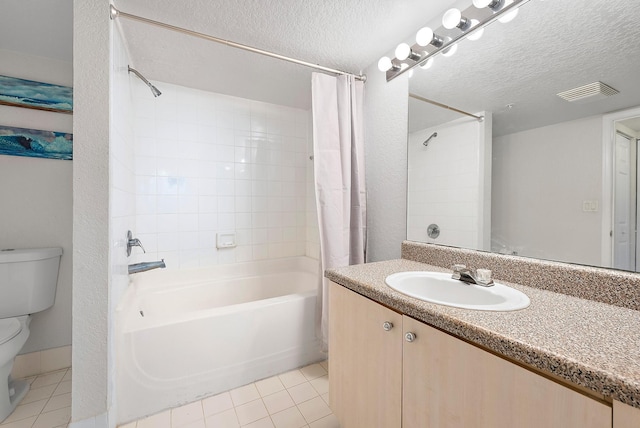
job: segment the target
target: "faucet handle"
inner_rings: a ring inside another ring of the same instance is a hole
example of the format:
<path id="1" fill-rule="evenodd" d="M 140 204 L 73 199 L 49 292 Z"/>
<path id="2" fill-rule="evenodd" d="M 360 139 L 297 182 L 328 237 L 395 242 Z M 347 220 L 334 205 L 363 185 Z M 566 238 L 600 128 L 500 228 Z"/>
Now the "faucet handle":
<path id="1" fill-rule="evenodd" d="M 142 245 L 141 241 L 137 238 L 133 238 L 132 236 L 132 232 L 129 230 L 127 233 L 127 256 L 131 256 L 131 250 L 133 246 L 138 246 L 142 249 L 145 254 L 147 252 L 146 251 Z"/>
<path id="2" fill-rule="evenodd" d="M 452 279 L 458 279 L 458 281 L 461 277 L 460 275 L 461 271 L 466 270 L 466 265 L 462 264 L 454 264 L 451 268 L 453 271 Z"/>

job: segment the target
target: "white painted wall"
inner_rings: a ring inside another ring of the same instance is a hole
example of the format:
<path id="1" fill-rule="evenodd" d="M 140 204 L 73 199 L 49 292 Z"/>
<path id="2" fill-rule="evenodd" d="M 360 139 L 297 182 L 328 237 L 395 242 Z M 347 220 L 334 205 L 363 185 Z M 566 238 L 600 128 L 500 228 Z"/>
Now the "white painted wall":
<path id="1" fill-rule="evenodd" d="M 595 116 L 508 135 L 494 139 L 493 146 L 492 250 L 509 253 L 514 252 L 526 256 L 591 265 L 599 265 L 601 256 L 602 158 L 602 116 Z M 599 212 L 583 212 L 583 203 L 587 200 L 599 202 Z"/>
<path id="2" fill-rule="evenodd" d="M 385 75 L 377 69 L 377 64 L 373 64 L 364 71 L 367 76 L 364 99 L 365 153 L 367 196 L 367 262 L 400 258 L 401 244 L 406 237 L 407 167 L 408 78 L 404 75 L 390 82 L 386 82 Z"/>
<path id="3" fill-rule="evenodd" d="M 74 5 L 74 101 L 73 222 L 73 248 L 74 254 L 73 277 L 73 341 L 72 426 L 107 427 L 107 412 L 109 404 L 109 348 L 108 343 L 109 319 L 110 237 L 109 193 L 110 187 L 109 167 L 110 105 L 110 33 L 111 23 L 108 18 L 109 0 L 75 0 Z"/>
<path id="4" fill-rule="evenodd" d="M 134 86 L 136 108 L 135 123 L 135 162 L 137 218 L 134 235 L 141 240 L 147 252 L 134 248 L 137 262 L 165 259 L 168 269 L 185 269 L 240 262 L 304 255 L 307 250 L 307 171 L 311 166 L 308 149 L 309 115 L 307 111 L 158 82 L 153 82 L 163 94 L 155 99 L 146 85 L 136 79 Z M 237 248 L 216 249 L 216 233 L 235 231 Z"/>
<path id="5" fill-rule="evenodd" d="M 34 315 L 31 325 L 31 334 L 21 353 L 26 353 L 64 346 L 71 344 L 72 242 L 72 161 L 45 159 L 0 155 L 0 200 L 4 209 L 0 209 L 0 248 L 26 248 L 55 246 L 63 248 L 54 307 Z M 68 86 L 73 85 L 73 68 L 71 63 L 4 50 L 0 50 L 0 75 L 9 76 Z M 72 132 L 73 115 L 0 105 L 0 125 L 64 132 Z"/>
<path id="6" fill-rule="evenodd" d="M 462 118 L 435 127 L 417 131 L 408 136 L 408 210 L 407 239 L 417 241 L 476 249 L 489 249 L 490 221 L 491 179 L 491 119 L 490 115 L 482 122 L 468 118 Z M 438 224 L 441 234 L 435 239 L 427 237 L 427 229 L 430 224 Z M 427 147 L 422 143 L 436 131 L 438 135 L 431 139 Z"/>

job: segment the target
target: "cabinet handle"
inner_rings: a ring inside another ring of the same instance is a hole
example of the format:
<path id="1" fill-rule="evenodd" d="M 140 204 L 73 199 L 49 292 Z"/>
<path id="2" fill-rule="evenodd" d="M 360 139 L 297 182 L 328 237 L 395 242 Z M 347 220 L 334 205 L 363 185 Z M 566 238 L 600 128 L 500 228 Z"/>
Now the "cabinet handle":
<path id="1" fill-rule="evenodd" d="M 416 339 L 416 335 L 412 332 L 407 332 L 405 335 L 405 340 L 408 342 L 412 342 Z"/>
<path id="2" fill-rule="evenodd" d="M 393 327 L 393 323 L 388 321 L 385 321 L 383 324 L 383 329 L 386 331 L 390 331 Z"/>

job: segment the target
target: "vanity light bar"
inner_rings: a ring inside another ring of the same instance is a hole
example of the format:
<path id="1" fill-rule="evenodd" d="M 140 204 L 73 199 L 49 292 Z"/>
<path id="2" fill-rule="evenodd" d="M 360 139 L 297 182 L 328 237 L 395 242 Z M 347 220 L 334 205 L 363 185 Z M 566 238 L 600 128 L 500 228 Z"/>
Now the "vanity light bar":
<path id="1" fill-rule="evenodd" d="M 381 61 L 385 59 L 389 60 L 385 64 L 391 61 L 391 66 L 386 71 L 386 80 L 388 82 L 420 65 L 426 64 L 431 59 L 438 54 L 451 51 L 458 42 L 475 34 L 481 33 L 485 27 L 502 17 L 510 12 L 517 12 L 517 8 L 531 0 L 514 0 L 506 3 L 503 7 L 494 12 L 491 7 L 492 3 L 487 7 L 480 9 L 472 5 L 459 14 L 466 20 L 466 17 L 479 17 L 473 20 L 474 25 L 467 29 L 464 25 L 454 26 L 454 29 L 448 29 L 443 26 L 437 28 L 433 33 L 439 37 L 442 37 L 442 43 L 429 44 L 426 46 L 422 46 L 417 43 L 410 47 L 410 52 L 416 54 L 401 60 L 397 58 L 390 60 L 384 56 Z"/>

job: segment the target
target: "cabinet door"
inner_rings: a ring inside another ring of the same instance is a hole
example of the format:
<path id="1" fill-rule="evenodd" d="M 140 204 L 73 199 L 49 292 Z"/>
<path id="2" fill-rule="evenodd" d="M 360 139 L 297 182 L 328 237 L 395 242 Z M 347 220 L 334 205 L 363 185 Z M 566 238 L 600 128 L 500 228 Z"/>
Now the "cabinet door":
<path id="1" fill-rule="evenodd" d="M 329 405 L 340 422 L 341 428 L 397 428 L 401 427 L 402 335 L 402 315 L 334 283 L 331 283 L 329 293 Z M 388 332 L 382 326 L 386 321 L 394 325 Z"/>
<path id="2" fill-rule="evenodd" d="M 403 320 L 404 332 L 414 332 L 416 337 L 413 342 L 404 344 L 403 407 L 403 428 L 503 428 L 612 428 L 612 412 L 611 407 L 462 341 L 413 319 L 405 316 Z"/>

